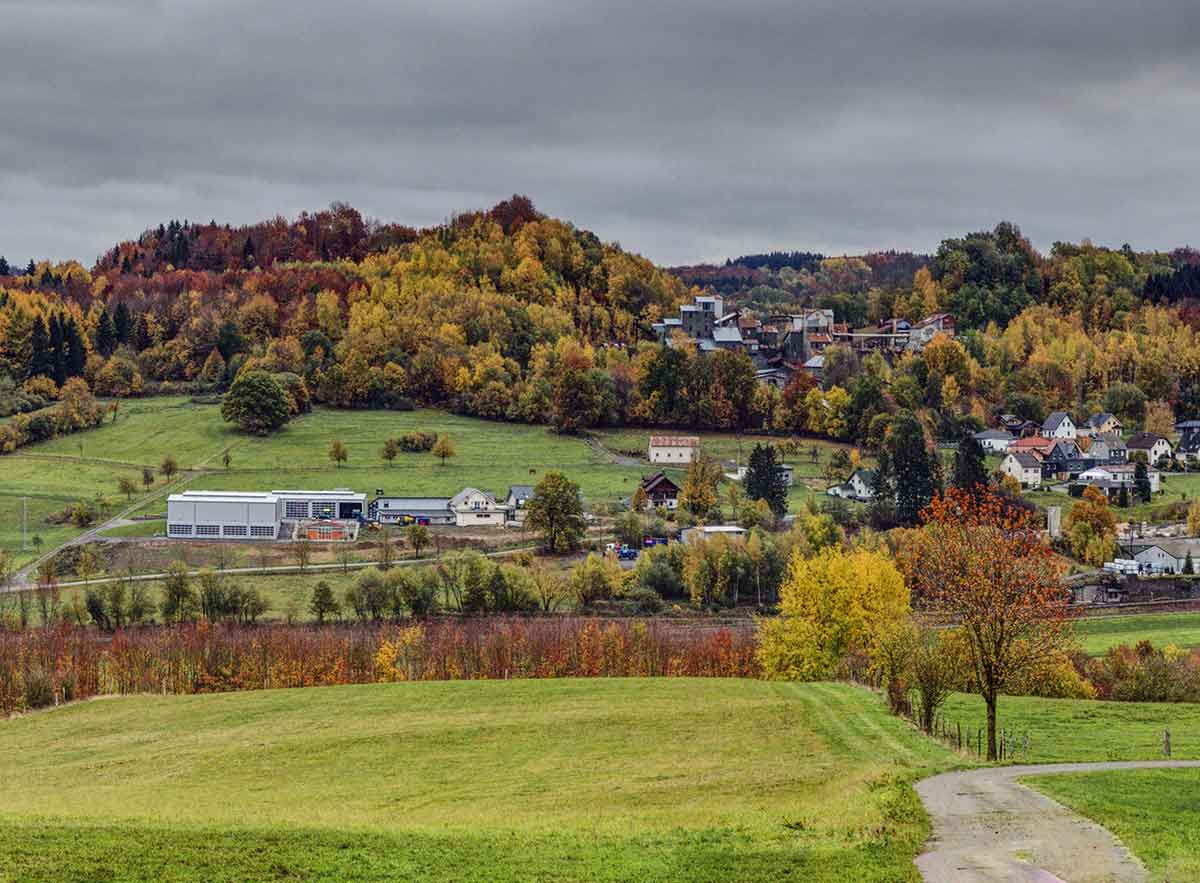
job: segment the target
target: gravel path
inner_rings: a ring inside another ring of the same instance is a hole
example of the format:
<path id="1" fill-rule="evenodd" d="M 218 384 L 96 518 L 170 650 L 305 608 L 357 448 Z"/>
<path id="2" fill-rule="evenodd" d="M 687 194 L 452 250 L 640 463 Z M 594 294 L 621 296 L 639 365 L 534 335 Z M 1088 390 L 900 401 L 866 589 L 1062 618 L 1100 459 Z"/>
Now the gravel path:
<path id="1" fill-rule="evenodd" d="M 941 774 L 918 782 L 916 789 L 933 822 L 933 836 L 916 863 L 926 883 L 981 883 L 985 881 L 1028 881 L 1032 883 L 1097 883 L 1101 881 L 1145 881 L 1144 867 L 1106 829 L 1073 813 L 1051 799 L 1015 781 L 1023 776 L 1130 769 L 1200 767 L 1200 761 L 1132 761 L 1064 764 L 1025 765 L 975 769 Z"/>

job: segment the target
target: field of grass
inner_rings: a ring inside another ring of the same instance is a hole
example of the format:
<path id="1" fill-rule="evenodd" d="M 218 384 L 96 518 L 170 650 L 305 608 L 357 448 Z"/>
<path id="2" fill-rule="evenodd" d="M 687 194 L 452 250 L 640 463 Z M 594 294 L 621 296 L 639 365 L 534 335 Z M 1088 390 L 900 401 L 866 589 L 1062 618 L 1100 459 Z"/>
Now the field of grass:
<path id="1" fill-rule="evenodd" d="M 1200 473 L 1164 473 L 1162 477 L 1162 492 L 1154 495 L 1150 503 L 1133 505 L 1125 509 L 1114 508 L 1118 522 L 1155 522 L 1157 510 L 1172 503 L 1183 502 L 1190 502 L 1200 499 Z M 1065 493 L 1042 490 L 1025 494 L 1029 499 L 1040 506 L 1061 506 L 1064 519 L 1074 505 L 1076 499 Z"/>
<path id="2" fill-rule="evenodd" d="M 11 879 L 201 880 L 298 879 L 464 881 L 637 881 L 916 880 L 912 857 L 927 834 L 928 824 L 908 781 L 957 762 L 955 758 L 886 713 L 876 695 L 847 686 L 774 684 L 754 681 L 662 679 L 420 683 L 174 697 L 139 696 L 73 705 L 0 723 L 0 779 L 6 786 L 0 813 L 0 866 Z"/>
<path id="3" fill-rule="evenodd" d="M 1074 623 L 1074 630 L 1084 649 L 1091 656 L 1103 655 L 1109 648 L 1124 644 L 1132 646 L 1143 640 L 1148 640 L 1156 647 L 1174 645 L 1183 648 L 1200 647 L 1200 612 L 1182 612 L 1177 613 L 1081 618 Z"/>
<path id="4" fill-rule="evenodd" d="M 1136 770 L 1034 777 L 1022 780 L 1063 804 L 1108 828 L 1144 863 L 1155 881 L 1200 880 L 1200 804 L 1195 797 L 1200 791 L 1200 769 Z"/>
<path id="5" fill-rule="evenodd" d="M 1030 737 L 1030 750 L 1015 755 L 1014 761 L 1034 763 L 1162 759 L 1163 730 L 1170 729 L 1173 757 L 1177 759 L 1200 759 L 1200 704 L 1141 703 L 1003 696 L 999 702 L 999 726 L 1016 733 L 1019 740 L 1027 732 Z M 961 725 L 965 734 L 987 726 L 983 700 L 976 695 L 953 694 L 944 707 L 945 719 Z"/>

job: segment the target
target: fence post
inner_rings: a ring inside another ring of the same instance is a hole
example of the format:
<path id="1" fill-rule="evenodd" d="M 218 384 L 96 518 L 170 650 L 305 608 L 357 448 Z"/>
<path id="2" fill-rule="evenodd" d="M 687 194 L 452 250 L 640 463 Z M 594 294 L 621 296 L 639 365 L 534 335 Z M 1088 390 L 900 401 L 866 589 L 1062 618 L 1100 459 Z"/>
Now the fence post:
<path id="1" fill-rule="evenodd" d="M 962 730 L 960 722 L 956 722 L 957 736 L 958 750 L 961 751 L 963 746 L 962 739 Z"/>
<path id="2" fill-rule="evenodd" d="M 984 756 L 984 751 L 982 739 L 983 737 L 983 732 L 982 728 L 978 728 L 977 733 L 977 739 L 976 744 L 977 748 L 977 752 L 982 759 Z"/>
<path id="3" fill-rule="evenodd" d="M 1165 756 L 1169 759 L 1171 756 L 1171 741 L 1169 729 L 1165 729 L 1163 735 L 1163 751 Z"/>

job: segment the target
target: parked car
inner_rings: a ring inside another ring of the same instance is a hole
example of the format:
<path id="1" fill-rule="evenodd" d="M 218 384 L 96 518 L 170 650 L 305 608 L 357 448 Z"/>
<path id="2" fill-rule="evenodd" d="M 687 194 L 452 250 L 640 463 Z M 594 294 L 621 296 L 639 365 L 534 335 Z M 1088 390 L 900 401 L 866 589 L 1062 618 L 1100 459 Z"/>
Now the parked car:
<path id="1" fill-rule="evenodd" d="M 623 544 L 618 551 L 618 560 L 636 560 L 639 554 L 639 550 Z"/>

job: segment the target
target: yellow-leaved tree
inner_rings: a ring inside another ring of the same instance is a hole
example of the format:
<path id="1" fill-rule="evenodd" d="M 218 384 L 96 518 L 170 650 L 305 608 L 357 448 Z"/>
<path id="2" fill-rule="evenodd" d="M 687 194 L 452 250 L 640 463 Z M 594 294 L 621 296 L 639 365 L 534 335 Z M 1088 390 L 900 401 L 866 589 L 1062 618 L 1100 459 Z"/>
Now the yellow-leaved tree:
<path id="1" fill-rule="evenodd" d="M 846 553 L 833 546 L 807 558 L 796 552 L 780 590 L 781 616 L 760 621 L 758 656 L 766 677 L 795 680 L 817 680 L 835 677 L 843 660 L 851 653 L 871 654 L 880 640 L 898 626 L 909 614 L 909 591 L 892 558 L 880 552 L 861 550 Z"/>

